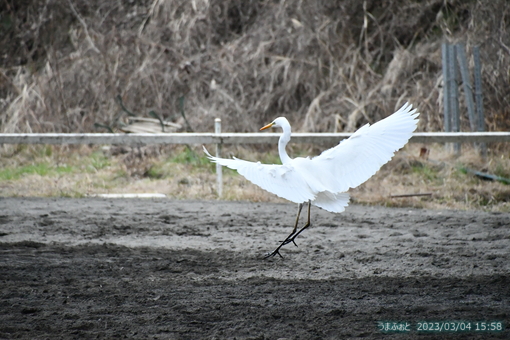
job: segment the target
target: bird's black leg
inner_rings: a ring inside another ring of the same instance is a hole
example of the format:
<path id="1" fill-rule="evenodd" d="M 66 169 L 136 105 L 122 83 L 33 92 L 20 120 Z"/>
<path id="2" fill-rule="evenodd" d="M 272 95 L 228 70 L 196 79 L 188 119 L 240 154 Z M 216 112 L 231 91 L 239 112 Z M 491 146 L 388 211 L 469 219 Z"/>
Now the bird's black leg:
<path id="1" fill-rule="evenodd" d="M 301 203 L 299 204 L 298 209 L 298 213 L 296 219 L 294 228 L 292 232 L 287 237 L 273 252 L 269 253 L 266 254 L 265 258 L 272 257 L 278 254 L 281 257 L 283 257 L 279 252 L 282 246 L 283 246 L 291 242 L 296 246 L 295 239 L 302 231 L 310 226 L 310 215 L 311 201 L 309 201 L 308 204 L 308 218 L 307 222 L 303 228 L 302 228 L 297 232 L 296 233 L 300 214 L 302 210 L 303 204 Z"/>
<path id="2" fill-rule="evenodd" d="M 308 216 L 307 223 L 303 226 L 305 227 L 301 228 L 296 234 L 295 232 L 287 237 L 288 238 L 284 241 L 284 245 L 285 244 L 292 242 L 297 246 L 294 240 L 301 232 L 308 228 L 311 224 L 310 219 L 311 201 L 309 201 L 308 204 Z"/>
<path id="3" fill-rule="evenodd" d="M 296 233 L 300 215 L 301 212 L 304 204 L 300 203 L 298 205 L 298 210 L 295 223 L 293 230 L 287 237 L 284 241 L 282 241 L 280 245 L 272 252 L 265 255 L 265 258 L 272 257 L 278 254 L 281 258 L 282 257 L 279 251 L 282 246 L 290 242 L 292 242 L 290 240 L 295 233 Z M 292 241 L 297 246 L 293 240 Z"/>
<path id="4" fill-rule="evenodd" d="M 292 232 L 283 242 L 283 244 L 285 244 L 289 243 L 290 238 L 296 233 L 300 215 L 301 212 L 304 204 L 300 203 L 298 205 L 298 210 L 296 218 L 294 227 Z M 297 245 L 294 241 L 291 242 L 293 242 L 296 247 Z"/>

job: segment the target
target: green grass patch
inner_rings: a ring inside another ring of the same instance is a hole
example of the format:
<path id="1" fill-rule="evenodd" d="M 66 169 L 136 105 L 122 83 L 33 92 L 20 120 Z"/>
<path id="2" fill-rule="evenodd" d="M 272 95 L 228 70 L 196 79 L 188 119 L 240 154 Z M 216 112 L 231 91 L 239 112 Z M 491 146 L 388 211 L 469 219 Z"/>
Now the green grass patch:
<path id="1" fill-rule="evenodd" d="M 413 165 L 412 166 L 412 172 L 418 175 L 428 182 L 436 182 L 441 180 L 441 179 L 437 170 L 423 163 L 417 163 Z"/>
<path id="2" fill-rule="evenodd" d="M 96 171 L 103 169 L 111 165 L 111 162 L 109 158 L 105 156 L 103 152 L 99 151 L 95 151 L 88 157 L 84 157 L 84 162 L 90 164 L 87 164 L 89 169 Z"/>
<path id="3" fill-rule="evenodd" d="M 510 179 L 510 169 L 500 162 L 497 162 L 494 172 L 495 175 L 506 179 Z"/>
<path id="4" fill-rule="evenodd" d="M 195 167 L 202 168 L 208 168 L 212 170 L 215 167 L 210 165 L 213 163 L 207 158 L 203 152 L 197 152 L 191 148 L 187 147 L 180 151 L 170 157 L 169 157 L 168 161 L 172 163 L 187 164 Z"/>
<path id="5" fill-rule="evenodd" d="M 36 174 L 42 176 L 46 176 L 68 174 L 74 172 L 74 167 L 67 165 L 53 166 L 48 163 L 44 162 L 45 163 L 39 163 L 16 167 L 0 169 L 0 180 L 15 180 L 20 178 L 26 175 Z"/>

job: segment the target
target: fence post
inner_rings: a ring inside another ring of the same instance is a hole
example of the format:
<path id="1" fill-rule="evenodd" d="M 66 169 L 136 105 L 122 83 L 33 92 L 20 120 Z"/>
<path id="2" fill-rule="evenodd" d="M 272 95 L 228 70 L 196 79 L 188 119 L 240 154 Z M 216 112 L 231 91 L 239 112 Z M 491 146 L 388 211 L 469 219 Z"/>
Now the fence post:
<path id="1" fill-rule="evenodd" d="M 448 65 L 449 63 L 449 52 L 447 43 L 442 43 L 442 61 L 443 83 L 443 99 L 444 121 L 444 128 L 445 132 L 451 132 L 451 125 L 450 108 L 449 99 L 450 101 L 449 88 L 449 80 L 450 78 Z"/>
<path id="2" fill-rule="evenodd" d="M 460 130 L 459 106 L 458 99 L 458 93 L 457 70 L 456 66 L 457 66 L 455 49 L 455 45 L 448 45 L 449 55 L 449 62 L 448 64 L 450 80 L 449 92 L 450 98 L 450 106 L 452 121 L 452 132 L 459 132 Z M 454 143 L 454 151 L 456 155 L 460 155 L 460 143 Z"/>
<path id="3" fill-rule="evenodd" d="M 477 122 L 475 114 L 475 109 L 474 104 L 472 87 L 470 79 L 467 61 L 464 44 L 460 43 L 456 45 L 457 55 L 462 78 L 464 92 L 469 118 L 470 123 L 471 131 L 475 132 L 477 129 Z"/>
<path id="4" fill-rule="evenodd" d="M 478 132 L 485 132 L 485 125 L 483 107 L 482 87 L 481 74 L 481 70 L 480 55 L 479 46 L 473 47 L 474 69 L 475 90 L 477 118 L 478 125 L 477 123 Z M 486 143 L 480 143 L 479 146 L 482 157 L 486 157 L 487 153 Z"/>
<path id="5" fill-rule="evenodd" d="M 219 198 L 223 197 L 222 196 L 222 167 L 220 164 L 216 163 L 217 185 L 217 193 Z M 215 134 L 221 134 L 221 119 L 216 117 L 214 127 L 215 125 Z M 221 142 L 217 144 L 216 145 L 216 157 L 221 157 L 221 146 L 222 148 Z"/>

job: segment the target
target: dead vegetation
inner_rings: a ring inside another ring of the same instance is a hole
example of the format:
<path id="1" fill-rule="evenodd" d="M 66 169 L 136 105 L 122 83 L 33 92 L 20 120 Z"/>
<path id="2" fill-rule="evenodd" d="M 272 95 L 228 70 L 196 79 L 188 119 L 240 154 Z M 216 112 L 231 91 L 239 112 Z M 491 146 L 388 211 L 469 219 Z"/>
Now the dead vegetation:
<path id="1" fill-rule="evenodd" d="M 106 131 L 97 126 L 116 127 L 128 118 L 116 99 L 119 95 L 128 109 L 142 117 L 152 110 L 167 121 L 176 122 L 194 131 L 212 131 L 214 117 L 223 118 L 226 131 L 249 131 L 280 114 L 289 117 L 295 129 L 309 132 L 353 130 L 368 121 L 375 121 L 388 114 L 405 101 L 413 102 L 422 111 L 420 130 L 437 132 L 442 129 L 441 66 L 440 43 L 445 40 L 481 46 L 487 122 L 489 130 L 504 130 L 510 127 L 509 78 L 508 71 L 510 56 L 509 10 L 505 0 L 485 1 L 428 0 L 419 2 L 408 0 L 375 1 L 341 0 L 337 1 L 151 0 L 98 1 L 66 0 L 6 0 L 0 6 L 4 34 L 0 46 L 0 132 L 67 132 Z M 466 130 L 469 124 L 465 118 L 463 124 Z"/>
<path id="2" fill-rule="evenodd" d="M 472 46 L 479 44 L 483 63 L 484 106 L 488 131 L 510 130 L 510 9 L 504 0 L 429 0 L 423 1 L 401 0 L 276 1 L 232 0 L 126 0 L 117 1 L 49 0 L 5 0 L 0 5 L 0 17 L 3 33 L 0 39 L 0 132 L 72 132 L 123 131 L 132 118 L 179 124 L 181 131 L 212 131 L 215 116 L 223 119 L 223 131 L 251 132 L 279 115 L 288 116 L 294 131 L 318 132 L 351 131 L 368 122 L 374 122 L 387 115 L 406 101 L 412 102 L 421 111 L 419 131 L 442 131 L 441 42 L 464 42 L 469 52 Z M 164 150 L 134 149 L 112 156 L 112 166 L 73 180 L 63 176 L 51 177 L 47 191 L 36 193 L 44 176 L 33 174 L 2 184 L 2 195 L 54 195 L 57 187 L 60 194 L 73 196 L 108 191 L 116 184 L 121 191 L 158 189 L 177 198 L 215 198 L 215 180 L 211 170 L 182 164 L 190 160 L 161 165 L 166 156 L 184 150 L 177 147 Z M 440 170 L 431 162 L 418 159 L 413 166 L 413 157 L 394 161 L 352 195 L 357 202 L 385 202 L 390 205 L 443 206 L 505 210 L 508 205 L 508 191 L 502 184 L 478 182 L 461 187 L 455 160 L 449 159 Z M 225 199 L 275 199 L 231 174 L 226 174 Z M 474 159 L 477 169 L 497 170 L 490 163 L 502 155 L 508 159 L 508 148 L 494 146 L 500 153 L 491 153 L 488 160 Z M 393 194 L 405 194 L 417 187 L 434 193 L 431 197 L 387 198 Z M 18 163 L 15 147 L 3 150 L 2 168 Z M 467 115 L 462 118 L 462 130 L 469 131 Z M 231 148 L 237 156 L 254 151 Z M 153 173 L 158 166 L 164 170 L 162 174 Z M 466 112 L 461 96 L 461 112 Z"/>

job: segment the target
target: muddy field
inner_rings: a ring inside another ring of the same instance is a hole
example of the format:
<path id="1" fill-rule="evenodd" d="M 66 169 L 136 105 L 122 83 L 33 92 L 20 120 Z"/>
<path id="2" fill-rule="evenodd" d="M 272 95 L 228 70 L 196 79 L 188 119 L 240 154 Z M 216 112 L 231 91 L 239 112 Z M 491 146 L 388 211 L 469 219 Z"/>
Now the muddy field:
<path id="1" fill-rule="evenodd" d="M 312 226 L 297 239 L 298 247 L 288 244 L 281 250 L 282 258 L 263 259 L 265 253 L 274 249 L 292 228 L 296 206 L 289 204 L 235 202 L 126 199 L 44 199 L 2 198 L 0 217 L 0 338 L 48 339 L 80 338 L 233 339 L 450 338 L 509 338 L 510 310 L 510 214 L 455 211 L 435 211 L 358 206 L 349 206 L 345 213 L 336 215 L 312 207 Z M 381 322 L 398 322 L 410 331 L 402 333 L 383 333 Z M 437 321 L 444 330 L 434 333 L 417 331 L 417 327 L 426 328 L 422 321 Z M 476 321 L 496 321 L 495 328 L 504 327 L 502 332 L 482 331 L 483 326 Z M 471 330 L 446 331 L 447 327 L 461 327 L 471 326 Z"/>

